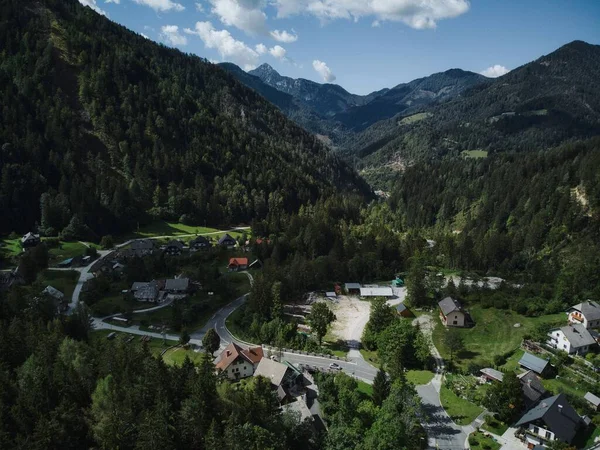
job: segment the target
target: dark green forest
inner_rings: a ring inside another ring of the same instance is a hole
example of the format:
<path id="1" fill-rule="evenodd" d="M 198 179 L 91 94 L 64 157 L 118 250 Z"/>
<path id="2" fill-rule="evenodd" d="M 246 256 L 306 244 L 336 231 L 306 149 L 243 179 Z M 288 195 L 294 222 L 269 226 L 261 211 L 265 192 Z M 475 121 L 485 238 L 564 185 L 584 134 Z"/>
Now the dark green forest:
<path id="1" fill-rule="evenodd" d="M 238 223 L 294 210 L 334 190 L 354 190 L 367 194 L 368 188 L 355 173 L 315 138 L 291 122 L 255 92 L 237 82 L 218 67 L 198 58 L 151 42 L 101 17 L 73 0 L 9 0 L 0 5 L 0 91 L 3 99 L 0 126 L 0 208 L 3 212 L 0 233 L 25 232 L 38 224 L 42 232 L 49 235 L 61 232 L 75 215 L 85 227 L 80 234 L 95 236 L 126 231 L 151 218 L 167 218 L 218 224 Z"/>

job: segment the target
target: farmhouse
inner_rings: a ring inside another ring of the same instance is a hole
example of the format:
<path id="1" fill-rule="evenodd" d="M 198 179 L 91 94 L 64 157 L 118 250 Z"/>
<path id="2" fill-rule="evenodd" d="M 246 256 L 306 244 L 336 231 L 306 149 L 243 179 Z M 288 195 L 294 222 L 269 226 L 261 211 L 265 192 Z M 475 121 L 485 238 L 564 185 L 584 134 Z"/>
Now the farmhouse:
<path id="1" fill-rule="evenodd" d="M 587 353 L 591 347 L 596 345 L 596 341 L 583 324 L 573 324 L 557 329 L 552 330 L 549 334 L 549 340 L 546 342 L 552 347 L 566 352 L 569 354 L 583 355 Z"/>
<path id="2" fill-rule="evenodd" d="M 588 300 L 572 307 L 567 311 L 569 324 L 582 324 L 586 329 L 590 329 L 600 327 L 600 305 L 596 302 Z"/>
<path id="3" fill-rule="evenodd" d="M 543 359 L 526 352 L 525 352 L 519 361 L 518 365 L 527 370 L 530 370 L 542 376 L 546 373 L 549 367 L 549 361 Z"/>
<path id="4" fill-rule="evenodd" d="M 204 236 L 199 236 L 189 242 L 189 246 L 191 250 L 200 250 L 207 249 L 211 247 L 211 244 L 208 238 Z"/>
<path id="5" fill-rule="evenodd" d="M 228 266 L 229 271 L 237 271 L 246 270 L 248 267 L 248 258 L 230 258 Z"/>
<path id="6" fill-rule="evenodd" d="M 215 365 L 217 370 L 225 374 L 231 380 L 236 380 L 252 376 L 259 364 L 261 360 L 264 360 L 264 355 L 262 347 L 251 348 L 247 350 L 243 349 L 235 343 L 230 343 L 223 351 L 216 360 Z"/>
<path id="7" fill-rule="evenodd" d="M 462 307 L 458 301 L 450 297 L 446 297 L 446 298 L 439 302 L 438 305 L 440 309 L 440 318 L 444 326 L 449 327 L 464 327 L 466 323 L 466 315 Z"/>
<path id="8" fill-rule="evenodd" d="M 221 246 L 231 249 L 235 247 L 237 243 L 237 242 L 233 237 L 228 234 L 223 235 L 218 241 L 218 245 Z"/>
<path id="9" fill-rule="evenodd" d="M 189 291 L 190 287 L 190 280 L 187 278 L 178 278 L 174 279 L 170 279 L 166 280 L 165 287 L 165 291 L 170 294 L 180 295 L 185 294 Z"/>
<path id="10" fill-rule="evenodd" d="M 130 247 L 132 252 L 132 256 L 137 257 L 141 257 L 146 256 L 153 253 L 154 249 L 154 243 L 149 239 L 139 239 L 132 242 Z"/>
<path id="11" fill-rule="evenodd" d="M 558 440 L 569 444 L 573 442 L 578 430 L 583 423 L 581 418 L 571 405 L 568 402 L 564 394 L 560 394 L 544 400 L 525 414 L 521 418 L 515 425 L 530 449 L 537 445 L 544 445 L 553 441 Z"/>
<path id="12" fill-rule="evenodd" d="M 28 232 L 28 233 L 24 235 L 21 239 L 21 244 L 23 248 L 28 248 L 37 246 L 41 241 L 40 237 L 39 235 Z"/>
<path id="13" fill-rule="evenodd" d="M 160 290 L 159 281 L 154 280 L 150 282 L 135 282 L 132 286 L 131 291 L 135 299 L 139 301 L 150 302 L 158 302 L 162 300 L 162 296 L 160 294 Z"/>
<path id="14" fill-rule="evenodd" d="M 528 369 L 528 371 L 518 376 L 521 383 L 524 403 L 527 410 L 537 404 L 539 400 L 546 396 L 546 391 L 539 377 L 532 371 Z"/>
<path id="15" fill-rule="evenodd" d="M 48 286 L 42 291 L 42 295 L 49 297 L 54 303 L 55 308 L 59 314 L 64 312 L 68 310 L 68 302 L 65 298 L 65 294 L 52 286 Z"/>
<path id="16" fill-rule="evenodd" d="M 360 296 L 363 297 L 388 297 L 386 298 L 394 297 L 394 295 L 391 287 L 364 287 L 360 289 Z"/>
<path id="17" fill-rule="evenodd" d="M 166 254 L 173 256 L 177 256 L 181 254 L 184 249 L 184 243 L 178 240 L 172 240 L 170 241 L 169 241 L 164 250 Z"/>

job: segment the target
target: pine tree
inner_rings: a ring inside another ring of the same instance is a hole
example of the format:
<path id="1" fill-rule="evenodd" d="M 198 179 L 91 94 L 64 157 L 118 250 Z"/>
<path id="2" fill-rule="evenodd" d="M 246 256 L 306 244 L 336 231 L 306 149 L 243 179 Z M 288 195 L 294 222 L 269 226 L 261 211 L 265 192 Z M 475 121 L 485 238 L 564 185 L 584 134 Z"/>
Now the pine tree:
<path id="1" fill-rule="evenodd" d="M 373 403 L 377 406 L 381 406 L 390 393 L 390 382 L 386 373 L 380 368 L 374 380 L 373 385 L 373 393 L 372 397 L 373 399 Z"/>

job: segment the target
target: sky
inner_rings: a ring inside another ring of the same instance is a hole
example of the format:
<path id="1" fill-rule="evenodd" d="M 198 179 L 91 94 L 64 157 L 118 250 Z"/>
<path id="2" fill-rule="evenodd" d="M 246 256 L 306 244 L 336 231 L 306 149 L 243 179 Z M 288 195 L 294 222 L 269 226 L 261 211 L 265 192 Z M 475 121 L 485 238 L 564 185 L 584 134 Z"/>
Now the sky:
<path id="1" fill-rule="evenodd" d="M 600 45 L 600 0 L 78 0 L 114 21 L 156 42 L 204 57 L 212 62 L 233 62 L 247 71 L 267 62 L 282 75 L 338 84 L 353 93 L 364 94 L 452 68 L 458 68 L 496 77 L 549 53 L 574 39 Z"/>

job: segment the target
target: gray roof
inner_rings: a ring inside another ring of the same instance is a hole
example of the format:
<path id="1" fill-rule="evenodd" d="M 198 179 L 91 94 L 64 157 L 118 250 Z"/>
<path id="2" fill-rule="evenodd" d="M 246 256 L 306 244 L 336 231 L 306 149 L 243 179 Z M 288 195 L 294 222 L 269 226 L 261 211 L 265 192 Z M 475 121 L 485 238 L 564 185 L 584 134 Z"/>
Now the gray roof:
<path id="1" fill-rule="evenodd" d="M 526 351 L 520 360 L 518 364 L 537 373 L 542 374 L 546 368 L 549 362 L 548 361 L 528 353 Z"/>
<path id="2" fill-rule="evenodd" d="M 282 408 L 284 412 L 293 411 L 299 414 L 302 421 L 308 419 L 312 419 L 312 414 L 310 410 L 301 396 L 298 396 L 295 401 L 285 405 Z"/>
<path id="3" fill-rule="evenodd" d="M 134 250 L 151 250 L 154 248 L 154 244 L 151 240 L 147 239 L 140 239 L 138 240 L 134 240 L 131 244 L 131 248 Z"/>
<path id="4" fill-rule="evenodd" d="M 237 242 L 233 237 L 228 234 L 223 235 L 218 241 L 218 244 L 222 244 L 226 242 L 227 241 L 232 241 Z"/>
<path id="5" fill-rule="evenodd" d="M 259 363 L 255 371 L 254 376 L 262 376 L 270 380 L 273 385 L 277 386 L 281 385 L 286 373 L 289 368 L 285 365 L 267 358 L 263 358 Z"/>
<path id="6" fill-rule="evenodd" d="M 489 377 L 499 381 L 502 382 L 504 377 L 503 373 L 495 369 L 491 368 L 485 368 L 480 370 L 480 372 Z"/>
<path id="7" fill-rule="evenodd" d="M 355 289 L 359 289 L 361 288 L 361 284 L 359 283 L 345 283 L 345 286 L 346 290 Z"/>
<path id="8" fill-rule="evenodd" d="M 166 280 L 165 289 L 168 291 L 186 291 L 189 287 L 189 281 L 191 281 L 187 278 L 180 278 L 176 279 L 170 279 Z"/>
<path id="9" fill-rule="evenodd" d="M 64 298 L 64 293 L 63 293 L 57 289 L 51 286 L 47 286 L 43 291 L 43 293 L 48 295 L 56 299 L 60 300 Z"/>
<path id="10" fill-rule="evenodd" d="M 600 406 L 600 398 L 590 392 L 587 392 L 583 398 L 596 407 Z"/>
<path id="11" fill-rule="evenodd" d="M 32 233 L 33 232 L 29 232 L 23 236 L 21 240 L 23 243 L 29 240 L 39 240 L 40 238 L 40 236 Z"/>
<path id="12" fill-rule="evenodd" d="M 576 433 L 581 420 L 578 414 L 568 402 L 564 394 L 560 394 L 544 400 L 535 407 L 530 410 L 516 423 L 516 428 L 539 420 L 544 422 L 547 428 L 551 431 L 561 440 L 571 443 Z"/>
<path id="13" fill-rule="evenodd" d="M 181 241 L 177 240 L 170 240 L 166 246 L 167 247 L 175 247 L 181 250 L 182 249 L 184 248 L 184 244 Z"/>
<path id="14" fill-rule="evenodd" d="M 574 324 L 560 328 L 560 329 L 573 348 L 578 348 L 595 344 L 596 342 L 595 340 L 588 330 L 581 324 Z"/>
<path id="15" fill-rule="evenodd" d="M 360 289 L 360 295 L 363 297 L 393 297 L 393 292 L 391 287 L 365 287 Z"/>
<path id="16" fill-rule="evenodd" d="M 403 312 L 408 309 L 404 303 L 399 303 L 396 307 L 396 311 L 399 313 Z"/>
<path id="17" fill-rule="evenodd" d="M 450 313 L 454 311 L 461 311 L 462 313 L 462 307 L 458 301 L 450 297 L 447 297 L 438 303 L 438 305 L 442 312 L 445 316 Z"/>
<path id="18" fill-rule="evenodd" d="M 155 280 L 150 282 L 139 282 L 133 283 L 131 290 L 134 291 L 134 296 L 136 299 L 140 299 L 144 300 L 148 299 L 153 300 L 157 298 L 159 291 L 158 284 Z"/>
<path id="19" fill-rule="evenodd" d="M 567 311 L 578 311 L 585 316 L 587 320 L 600 320 L 600 304 L 593 301 L 587 301 L 583 302 L 572 307 Z"/>
<path id="20" fill-rule="evenodd" d="M 533 371 L 530 370 L 519 376 L 522 387 L 523 394 L 526 406 L 531 406 L 537 403 L 546 393 L 546 391 L 539 378 Z"/>
<path id="21" fill-rule="evenodd" d="M 197 236 L 197 237 L 190 241 L 189 243 L 190 245 L 199 244 L 209 244 L 210 242 L 208 238 L 204 236 Z"/>

